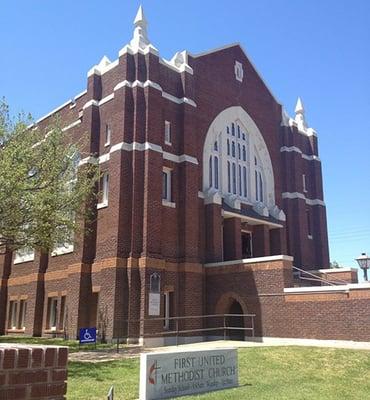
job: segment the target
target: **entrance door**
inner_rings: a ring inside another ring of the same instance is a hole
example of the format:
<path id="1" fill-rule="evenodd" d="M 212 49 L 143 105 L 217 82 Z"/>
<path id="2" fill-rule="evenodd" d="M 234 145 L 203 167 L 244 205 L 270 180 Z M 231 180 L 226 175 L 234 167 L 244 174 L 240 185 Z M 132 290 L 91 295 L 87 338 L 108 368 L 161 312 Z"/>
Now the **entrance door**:
<path id="1" fill-rule="evenodd" d="M 234 300 L 229 309 L 229 314 L 235 314 L 237 315 L 235 316 L 231 316 L 227 318 L 227 325 L 231 327 L 235 328 L 239 327 L 244 328 L 244 317 L 240 316 L 236 316 L 242 314 L 243 314 L 243 311 L 241 306 L 240 303 L 235 300 Z M 244 341 L 245 331 L 243 330 L 233 329 L 229 329 L 229 336 L 230 340 L 233 340 Z"/>
<path id="2" fill-rule="evenodd" d="M 250 232 L 246 232 L 242 231 L 242 241 L 241 239 L 242 245 L 242 257 L 243 259 L 250 258 L 253 256 L 252 247 L 252 235 Z"/>

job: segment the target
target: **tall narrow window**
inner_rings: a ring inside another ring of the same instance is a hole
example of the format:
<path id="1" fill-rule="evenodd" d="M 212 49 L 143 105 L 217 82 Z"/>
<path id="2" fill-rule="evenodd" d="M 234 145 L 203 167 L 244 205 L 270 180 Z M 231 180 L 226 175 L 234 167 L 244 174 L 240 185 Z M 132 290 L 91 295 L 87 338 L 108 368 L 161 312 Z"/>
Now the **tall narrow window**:
<path id="1" fill-rule="evenodd" d="M 235 136 L 235 125 L 236 124 L 232 123 L 232 136 Z"/>
<path id="2" fill-rule="evenodd" d="M 228 181 L 228 192 L 231 193 L 231 178 L 230 174 L 231 175 L 230 167 L 230 163 L 228 160 L 227 165 Z"/>
<path id="3" fill-rule="evenodd" d="M 242 176 L 241 167 L 239 164 L 238 169 L 238 175 L 239 191 L 239 195 L 242 196 Z"/>
<path id="4" fill-rule="evenodd" d="M 61 299 L 60 313 L 59 324 L 59 328 L 60 330 L 64 330 L 65 326 L 66 308 L 66 296 L 62 296 Z"/>
<path id="5" fill-rule="evenodd" d="M 25 327 L 25 320 L 26 314 L 27 302 L 24 300 L 20 300 L 19 312 L 18 325 L 18 329 L 24 329 Z"/>
<path id="6" fill-rule="evenodd" d="M 171 145 L 171 123 L 169 121 L 165 121 L 165 144 L 170 145 Z"/>
<path id="7" fill-rule="evenodd" d="M 243 161 L 246 161 L 246 148 L 244 144 L 243 147 Z"/>
<path id="8" fill-rule="evenodd" d="M 109 191 L 109 174 L 110 173 L 106 172 L 101 176 L 99 186 L 100 196 L 100 200 L 98 206 L 98 208 L 106 207 L 108 205 Z"/>
<path id="9" fill-rule="evenodd" d="M 230 142 L 228 138 L 227 140 L 227 154 L 229 157 L 230 153 Z"/>
<path id="10" fill-rule="evenodd" d="M 218 170 L 219 172 L 218 165 L 218 157 L 214 157 L 214 174 L 215 188 L 218 189 L 219 187 L 219 183 Z"/>
<path id="11" fill-rule="evenodd" d="M 237 137 L 240 138 L 240 127 L 238 124 L 237 129 Z"/>
<path id="12" fill-rule="evenodd" d="M 235 143 L 236 142 L 232 141 L 232 157 L 235 157 L 236 152 L 235 151 Z"/>
<path id="13" fill-rule="evenodd" d="M 233 189 L 233 193 L 236 194 L 236 165 L 234 162 L 232 165 L 232 173 Z"/>
<path id="14" fill-rule="evenodd" d="M 212 187 L 213 187 L 213 171 L 212 156 L 210 156 L 209 161 L 209 186 Z"/>
<path id="15" fill-rule="evenodd" d="M 16 329 L 17 325 L 17 302 L 15 301 L 10 301 L 9 304 L 8 323 L 8 329 Z"/>
<path id="16" fill-rule="evenodd" d="M 57 298 L 52 298 L 52 297 L 48 299 L 48 316 L 49 314 L 48 323 L 48 328 L 52 330 L 56 330 L 57 322 Z"/>
<path id="17" fill-rule="evenodd" d="M 246 167 L 243 167 L 243 193 L 244 197 L 247 197 L 247 172 Z"/>
<path id="18" fill-rule="evenodd" d="M 239 142 L 238 145 L 238 159 L 241 160 L 241 146 Z"/>
<path id="19" fill-rule="evenodd" d="M 259 197 L 261 202 L 263 202 L 264 201 L 263 196 L 263 188 L 262 175 L 260 171 L 259 174 Z"/>
<path id="20" fill-rule="evenodd" d="M 304 174 L 302 174 L 302 180 L 303 188 L 303 192 L 305 193 L 307 192 L 306 181 L 306 175 Z"/>
<path id="21" fill-rule="evenodd" d="M 162 177 L 162 200 L 169 202 L 173 201 L 172 200 L 171 191 L 172 172 L 171 170 L 167 168 L 163 168 Z"/>
<path id="22" fill-rule="evenodd" d="M 109 146 L 111 142 L 111 129 L 109 125 L 107 124 L 106 123 L 105 132 L 105 146 Z"/>
<path id="23" fill-rule="evenodd" d="M 311 213 L 309 209 L 306 209 L 307 226 L 308 238 L 311 239 L 312 239 L 312 228 Z"/>

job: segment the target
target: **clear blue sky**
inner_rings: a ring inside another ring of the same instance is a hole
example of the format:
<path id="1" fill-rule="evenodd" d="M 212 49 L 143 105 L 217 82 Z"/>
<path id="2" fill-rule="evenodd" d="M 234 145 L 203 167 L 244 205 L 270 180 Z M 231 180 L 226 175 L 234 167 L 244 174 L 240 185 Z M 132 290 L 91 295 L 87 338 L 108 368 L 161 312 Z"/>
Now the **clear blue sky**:
<path id="1" fill-rule="evenodd" d="M 333 1 L 243 0 L 189 0 L 185 1 L 142 0 L 149 25 L 149 36 L 164 58 L 171 58 L 176 51 L 185 49 L 195 53 L 235 42 L 240 42 L 275 95 L 292 115 L 297 96 L 301 96 L 305 105 L 308 123 L 317 130 L 324 175 L 325 200 L 327 207 L 331 258 L 346 266 L 356 266 L 354 258 L 364 251 L 370 253 L 370 0 Z M 135 0 L 108 1 L 84 0 L 43 1 L 3 0 L 0 15 L 1 59 L 0 96 L 5 96 L 13 111 L 26 110 L 37 119 L 86 88 L 86 72 L 106 54 L 111 60 L 117 59 L 118 51 L 131 39 L 133 19 L 140 2 Z"/>

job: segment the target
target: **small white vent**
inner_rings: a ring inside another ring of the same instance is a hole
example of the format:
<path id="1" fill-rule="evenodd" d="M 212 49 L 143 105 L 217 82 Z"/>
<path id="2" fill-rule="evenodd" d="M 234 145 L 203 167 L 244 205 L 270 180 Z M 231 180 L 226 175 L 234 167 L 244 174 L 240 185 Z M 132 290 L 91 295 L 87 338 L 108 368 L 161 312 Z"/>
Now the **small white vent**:
<path id="1" fill-rule="evenodd" d="M 243 66 L 240 62 L 236 61 L 235 62 L 235 66 L 234 68 L 236 81 L 237 80 L 241 82 L 243 81 L 244 72 L 243 71 Z"/>

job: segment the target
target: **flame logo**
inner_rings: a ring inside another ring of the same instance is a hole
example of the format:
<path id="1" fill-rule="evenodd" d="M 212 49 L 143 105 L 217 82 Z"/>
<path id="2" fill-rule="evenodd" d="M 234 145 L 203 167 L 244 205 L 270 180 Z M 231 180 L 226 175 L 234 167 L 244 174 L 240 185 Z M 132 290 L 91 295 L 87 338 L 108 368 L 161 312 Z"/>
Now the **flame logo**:
<path id="1" fill-rule="evenodd" d="M 155 385 L 156 383 L 156 375 L 155 373 L 157 369 L 156 364 L 156 360 L 152 365 L 149 370 L 149 376 L 148 380 L 150 384 Z M 153 375 L 154 372 L 154 377 Z"/>

